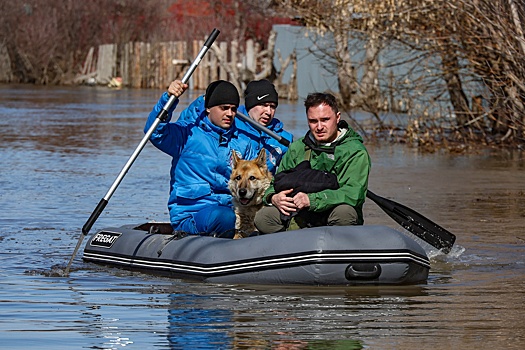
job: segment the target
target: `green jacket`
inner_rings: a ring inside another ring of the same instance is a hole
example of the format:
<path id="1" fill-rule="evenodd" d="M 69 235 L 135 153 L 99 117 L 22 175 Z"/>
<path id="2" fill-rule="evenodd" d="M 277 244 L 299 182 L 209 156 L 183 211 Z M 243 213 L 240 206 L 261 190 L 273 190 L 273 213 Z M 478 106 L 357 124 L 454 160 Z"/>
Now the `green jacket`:
<path id="1" fill-rule="evenodd" d="M 310 161 L 312 169 L 332 172 L 337 176 L 340 188 L 336 190 L 324 190 L 320 192 L 307 194 L 310 201 L 310 211 L 319 212 L 329 210 L 340 204 L 348 204 L 355 208 L 359 217 L 359 223 L 363 222 L 362 208 L 365 200 L 371 163 L 369 155 L 363 143 L 363 138 L 344 122 L 340 122 L 339 126 L 348 129 L 345 135 L 331 146 L 316 146 L 309 142 L 310 132 L 304 137 L 292 143 L 283 157 L 277 173 L 293 168 L 308 157 L 305 152 L 310 149 Z M 265 193 L 264 201 L 268 206 L 270 197 L 275 193 L 273 179 L 271 185 Z"/>

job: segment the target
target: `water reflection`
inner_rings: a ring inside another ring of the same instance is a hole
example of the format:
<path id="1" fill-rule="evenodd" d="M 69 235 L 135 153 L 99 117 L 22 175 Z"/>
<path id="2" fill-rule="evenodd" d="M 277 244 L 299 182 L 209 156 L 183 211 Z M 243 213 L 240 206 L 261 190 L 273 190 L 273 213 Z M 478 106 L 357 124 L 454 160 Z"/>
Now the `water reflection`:
<path id="1" fill-rule="evenodd" d="M 412 309 L 417 309 L 428 294 L 424 286 L 354 287 L 260 286 L 217 286 L 196 284 L 183 289 L 193 289 L 195 293 L 180 293 L 180 286 L 175 287 L 179 292 L 168 295 L 170 302 L 168 312 L 170 346 L 174 349 L 204 348 L 265 349 L 362 349 L 365 343 L 360 340 L 358 329 L 369 328 L 375 332 L 378 322 L 382 322 L 387 318 L 405 319 Z"/>
<path id="2" fill-rule="evenodd" d="M 198 348 L 203 349 L 232 348 L 233 342 L 233 338 L 229 331 L 229 328 L 232 322 L 232 312 L 229 310 L 217 308 L 212 305 L 212 297 L 187 294 L 174 293 L 169 296 L 170 302 L 168 321 L 169 333 L 168 338 L 172 349 L 183 349 Z"/>

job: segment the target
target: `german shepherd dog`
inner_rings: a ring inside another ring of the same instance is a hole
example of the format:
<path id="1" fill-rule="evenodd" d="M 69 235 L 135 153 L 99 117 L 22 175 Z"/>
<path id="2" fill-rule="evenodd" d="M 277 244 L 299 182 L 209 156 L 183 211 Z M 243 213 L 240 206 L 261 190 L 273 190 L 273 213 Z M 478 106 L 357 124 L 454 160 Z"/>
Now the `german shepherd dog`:
<path id="1" fill-rule="evenodd" d="M 266 162 L 266 151 L 262 148 L 257 157 L 252 160 L 244 160 L 239 157 L 236 152 L 233 152 L 233 167 L 231 176 L 228 185 L 232 195 L 232 200 L 236 217 L 236 231 L 234 239 L 243 238 L 251 234 L 255 230 L 254 221 L 255 214 L 262 206 L 263 195 L 269 186 L 272 179 L 272 175 L 268 170 Z"/>

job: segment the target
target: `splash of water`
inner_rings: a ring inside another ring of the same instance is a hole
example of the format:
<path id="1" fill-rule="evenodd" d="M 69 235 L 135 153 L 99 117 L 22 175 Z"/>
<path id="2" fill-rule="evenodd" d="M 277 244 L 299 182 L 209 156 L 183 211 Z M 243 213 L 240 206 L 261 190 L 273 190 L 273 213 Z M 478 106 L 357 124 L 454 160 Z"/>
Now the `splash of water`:
<path id="1" fill-rule="evenodd" d="M 68 277 L 68 276 L 65 271 L 66 266 L 64 265 L 57 264 L 52 266 L 48 269 L 41 269 L 27 270 L 23 273 L 34 276 L 37 275 L 42 275 L 48 277 Z"/>

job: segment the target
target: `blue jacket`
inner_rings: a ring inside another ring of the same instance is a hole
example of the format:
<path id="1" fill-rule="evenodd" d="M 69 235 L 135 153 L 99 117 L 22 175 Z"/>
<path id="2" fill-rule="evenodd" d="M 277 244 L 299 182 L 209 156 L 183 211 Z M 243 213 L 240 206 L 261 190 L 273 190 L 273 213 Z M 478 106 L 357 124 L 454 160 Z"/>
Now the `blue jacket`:
<path id="1" fill-rule="evenodd" d="M 282 157 L 288 148 L 270 136 L 257 130 L 251 125 L 239 118 L 235 118 L 235 124 L 239 131 L 239 135 L 245 135 L 252 143 L 251 147 L 257 152 L 262 148 L 266 149 L 268 170 L 274 175 L 281 161 Z M 201 96 L 191 103 L 189 107 L 180 114 L 178 121 L 193 122 L 203 116 L 204 109 L 204 96 Z M 291 142 L 293 141 L 293 135 L 284 130 L 282 122 L 273 117 L 271 123 L 266 127 L 275 133 Z M 238 111 L 246 115 L 249 115 L 244 105 L 240 105 Z"/>
<path id="2" fill-rule="evenodd" d="M 239 132 L 234 124 L 230 129 L 226 130 L 213 125 L 205 115 L 200 115 L 195 123 L 180 121 L 170 123 L 173 111 L 180 101 L 176 100 L 165 122 L 161 122 L 151 136 L 150 141 L 159 149 L 172 157 L 170 191 L 168 206 L 172 226 L 176 228 L 182 221 L 188 218 L 193 214 L 210 205 L 221 205 L 232 206 L 228 183 L 232 169 L 232 150 L 236 150 L 243 159 L 251 159 L 257 157 L 257 151 L 252 149 L 249 141 L 239 136 Z M 154 107 L 147 120 L 144 131 L 147 132 L 155 120 L 159 112 L 169 99 L 166 91 Z"/>

